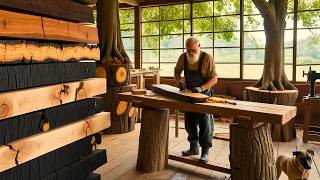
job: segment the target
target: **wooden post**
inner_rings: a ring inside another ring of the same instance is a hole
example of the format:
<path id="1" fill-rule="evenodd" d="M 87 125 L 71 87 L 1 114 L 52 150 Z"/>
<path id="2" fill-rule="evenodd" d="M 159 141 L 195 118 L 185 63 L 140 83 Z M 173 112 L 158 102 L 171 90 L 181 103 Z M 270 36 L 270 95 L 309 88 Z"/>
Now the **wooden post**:
<path id="1" fill-rule="evenodd" d="M 238 123 L 230 125 L 230 135 L 231 139 L 230 146 L 230 159 L 231 175 L 233 180 L 240 180 L 244 179 L 253 180 L 261 180 L 265 179 L 272 180 L 276 180 L 276 169 L 274 157 L 273 146 L 271 137 L 270 128 L 269 124 L 263 123 L 252 123 L 251 119 L 246 119 L 238 117 L 236 119 Z"/>
<path id="2" fill-rule="evenodd" d="M 168 161 L 168 144 L 169 122 L 169 109 L 165 108 L 166 109 L 154 109 L 149 107 L 145 107 L 142 116 L 142 120 L 140 134 L 139 145 L 139 149 L 137 163 L 137 170 L 147 173 L 157 171 L 164 169 L 167 165 Z"/>

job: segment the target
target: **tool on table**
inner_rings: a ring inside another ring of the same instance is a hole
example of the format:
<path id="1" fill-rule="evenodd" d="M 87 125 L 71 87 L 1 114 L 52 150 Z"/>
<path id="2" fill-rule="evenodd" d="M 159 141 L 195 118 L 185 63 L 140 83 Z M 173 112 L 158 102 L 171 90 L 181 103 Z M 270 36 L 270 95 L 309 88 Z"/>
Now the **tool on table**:
<path id="1" fill-rule="evenodd" d="M 309 88 L 309 92 L 308 97 L 311 98 L 320 98 L 320 96 L 318 95 L 316 95 L 315 90 L 315 81 L 318 79 L 320 79 L 320 73 L 318 73 L 314 70 L 311 70 L 311 66 L 310 65 L 309 71 L 310 72 L 306 73 L 303 71 L 303 78 L 306 74 L 308 80 L 307 79 L 307 83 L 311 86 Z"/>
<path id="2" fill-rule="evenodd" d="M 238 103 L 230 101 L 229 100 L 229 99 L 222 98 L 216 97 L 210 97 L 207 101 L 211 103 L 222 103 L 235 105 Z"/>

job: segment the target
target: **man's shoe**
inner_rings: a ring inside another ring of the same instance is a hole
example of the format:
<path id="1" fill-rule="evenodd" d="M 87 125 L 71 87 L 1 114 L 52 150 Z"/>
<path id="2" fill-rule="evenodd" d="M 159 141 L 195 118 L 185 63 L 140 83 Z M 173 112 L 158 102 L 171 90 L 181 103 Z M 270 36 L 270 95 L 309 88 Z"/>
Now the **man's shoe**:
<path id="1" fill-rule="evenodd" d="M 190 144 L 190 149 L 188 150 L 182 151 L 182 155 L 184 156 L 199 155 L 199 146 L 194 144 Z"/>
<path id="2" fill-rule="evenodd" d="M 199 162 L 202 163 L 207 163 L 209 159 L 208 155 L 209 153 L 209 148 L 202 148 L 202 151 L 201 156 Z"/>

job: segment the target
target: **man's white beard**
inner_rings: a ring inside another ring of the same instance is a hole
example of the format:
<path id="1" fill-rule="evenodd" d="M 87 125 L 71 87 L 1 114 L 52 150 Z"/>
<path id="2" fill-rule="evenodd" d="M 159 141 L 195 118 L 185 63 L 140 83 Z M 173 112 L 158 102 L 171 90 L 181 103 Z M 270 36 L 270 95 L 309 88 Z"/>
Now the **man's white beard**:
<path id="1" fill-rule="evenodd" d="M 196 54 L 193 55 L 195 56 L 190 56 L 188 52 L 187 55 L 187 59 L 188 63 L 193 65 L 194 64 L 195 64 L 199 61 L 200 51 Z"/>

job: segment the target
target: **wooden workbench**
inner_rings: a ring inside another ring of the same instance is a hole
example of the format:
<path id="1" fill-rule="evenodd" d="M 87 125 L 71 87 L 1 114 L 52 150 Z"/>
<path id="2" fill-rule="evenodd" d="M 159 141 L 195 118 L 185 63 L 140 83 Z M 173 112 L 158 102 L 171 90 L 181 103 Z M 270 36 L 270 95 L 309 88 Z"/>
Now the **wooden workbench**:
<path id="1" fill-rule="evenodd" d="M 268 123 L 275 124 L 285 124 L 296 116 L 297 107 L 251 102 L 233 100 L 237 105 L 218 103 L 194 103 L 196 104 L 182 102 L 158 95 L 150 91 L 145 95 L 132 95 L 132 93 L 123 93 L 119 94 L 119 98 L 124 101 L 130 101 L 137 106 L 144 107 L 142 119 L 137 166 L 137 169 L 144 172 L 151 172 L 160 170 L 166 167 L 168 158 L 182 162 L 227 173 L 231 173 L 233 179 L 241 179 L 249 177 L 253 179 L 261 178 L 270 179 L 276 179 L 276 172 L 274 155 L 270 131 Z M 162 147 L 168 145 L 167 139 L 168 135 L 168 121 L 169 117 L 164 116 L 169 112 L 164 110 L 167 109 L 178 109 L 182 111 L 206 113 L 228 117 L 234 117 L 237 121 L 237 123 L 230 125 L 230 135 L 231 139 L 230 146 L 230 161 L 231 169 L 224 168 L 208 164 L 201 164 L 195 161 L 189 160 L 176 156 L 168 155 L 167 148 Z"/>
<path id="2" fill-rule="evenodd" d="M 150 76 L 148 75 L 154 76 L 154 84 L 160 84 L 160 78 L 159 71 L 161 70 L 157 69 L 153 70 L 135 69 L 132 69 L 130 73 L 131 73 L 131 78 L 137 78 L 137 88 L 139 89 L 143 89 L 145 88 L 144 77 L 145 76 Z"/>

